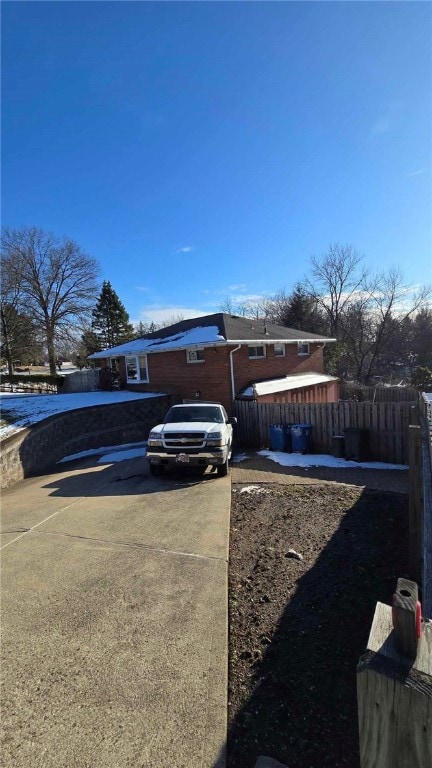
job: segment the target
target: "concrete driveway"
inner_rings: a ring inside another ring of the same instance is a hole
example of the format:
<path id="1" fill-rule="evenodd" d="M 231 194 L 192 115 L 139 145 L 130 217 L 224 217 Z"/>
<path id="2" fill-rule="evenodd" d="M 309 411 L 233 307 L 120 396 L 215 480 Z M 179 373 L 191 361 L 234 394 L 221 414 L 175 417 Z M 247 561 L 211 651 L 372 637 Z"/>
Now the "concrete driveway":
<path id="1" fill-rule="evenodd" d="M 2 694 L 3 768 L 95 768 L 152 767 L 186 768 L 223 766 L 226 731 L 227 653 L 227 570 L 231 479 L 212 476 L 151 479 L 142 458 L 114 464 L 97 464 L 97 457 L 63 465 L 53 474 L 24 481 L 2 494 Z"/>

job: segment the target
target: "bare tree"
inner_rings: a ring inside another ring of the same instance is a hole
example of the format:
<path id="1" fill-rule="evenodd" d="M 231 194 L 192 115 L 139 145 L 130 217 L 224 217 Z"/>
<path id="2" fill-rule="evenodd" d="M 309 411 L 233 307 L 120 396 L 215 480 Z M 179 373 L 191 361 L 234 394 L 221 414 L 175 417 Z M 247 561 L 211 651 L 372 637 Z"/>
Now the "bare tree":
<path id="1" fill-rule="evenodd" d="M 235 305 L 232 299 L 232 297 L 228 297 L 223 300 L 219 306 L 219 310 L 223 313 L 224 313 L 232 315 L 237 314 L 236 311 Z"/>
<path id="2" fill-rule="evenodd" d="M 11 304 L 9 304 L 2 300 L 0 304 L 0 345 L 1 357 L 6 359 L 9 374 L 12 375 L 16 364 L 27 365 L 43 360 L 43 343 L 31 318 L 26 315 L 21 313 Z"/>
<path id="3" fill-rule="evenodd" d="M 257 321 L 270 320 L 269 313 L 271 310 L 271 304 L 269 299 L 264 296 L 256 296 L 243 299 L 234 303 L 232 296 L 227 298 L 219 305 L 219 311 L 232 315 L 253 319 Z"/>
<path id="4" fill-rule="evenodd" d="M 392 343 L 399 338 L 402 330 L 413 315 L 426 306 L 430 295 L 430 288 L 425 286 L 414 292 L 411 287 L 405 285 L 400 271 L 396 268 L 392 268 L 386 272 L 379 273 L 365 282 L 363 288 L 345 307 L 339 318 L 339 338 L 345 348 L 345 363 L 358 381 L 368 382 L 377 371 L 382 374 L 385 361 L 389 354 Z M 402 345 L 398 355 L 401 362 L 405 355 Z M 397 351 L 393 350 L 393 356 L 398 357 Z"/>
<path id="5" fill-rule="evenodd" d="M 181 322 L 185 320 L 184 314 L 180 313 L 176 313 L 168 316 L 162 320 L 155 324 L 155 330 L 159 330 Z"/>
<path id="6" fill-rule="evenodd" d="M 1 253 L 3 274 L 7 275 L 8 283 L 16 290 L 19 306 L 25 306 L 27 313 L 42 330 L 46 341 L 50 371 L 54 375 L 56 371 L 55 341 L 61 334 L 67 334 L 73 322 L 88 315 L 94 303 L 94 298 L 98 288 L 97 279 L 99 269 L 96 261 L 82 251 L 79 245 L 71 239 L 65 238 L 61 240 L 52 234 L 35 227 L 14 230 L 5 227 L 2 234 L 2 248 Z"/>
<path id="7" fill-rule="evenodd" d="M 19 318 L 18 307 L 18 291 L 11 281 L 9 275 L 3 269 L 2 274 L 2 290 L 0 304 L 0 317 L 1 323 L 0 327 L 1 341 L 1 354 L 6 358 L 9 374 L 12 375 L 14 371 L 13 364 L 16 330 L 17 332 L 17 319 Z"/>
<path id="8" fill-rule="evenodd" d="M 411 287 L 405 285 L 400 271 L 396 268 L 392 268 L 386 273 L 380 273 L 372 285 L 368 289 L 370 300 L 369 304 L 372 315 L 375 319 L 375 336 L 374 343 L 369 355 L 366 355 L 367 363 L 363 376 L 366 381 L 371 377 L 375 363 L 379 358 L 406 319 L 410 318 L 419 310 L 425 307 L 431 296 L 431 290 L 429 286 L 424 286 L 414 292 Z"/>
<path id="9" fill-rule="evenodd" d="M 358 292 L 362 291 L 367 275 L 366 271 L 362 266 L 363 257 L 350 245 L 343 245 L 336 243 L 329 245 L 328 252 L 321 257 L 311 256 L 313 281 L 307 279 L 306 286 L 311 295 L 328 316 L 330 335 L 336 337 L 339 331 L 339 323 L 341 315 L 350 304 Z"/>

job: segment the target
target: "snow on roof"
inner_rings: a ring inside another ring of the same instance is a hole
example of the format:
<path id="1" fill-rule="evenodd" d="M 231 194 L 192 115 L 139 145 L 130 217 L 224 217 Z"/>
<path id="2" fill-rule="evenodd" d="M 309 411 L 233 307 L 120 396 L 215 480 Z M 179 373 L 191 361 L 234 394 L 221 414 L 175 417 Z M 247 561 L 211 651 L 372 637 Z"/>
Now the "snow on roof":
<path id="1" fill-rule="evenodd" d="M 170 350 L 192 346 L 198 346 L 206 344 L 226 343 L 226 339 L 220 334 L 217 326 L 208 326 L 206 327 L 197 327 L 163 338 L 143 338 L 134 340 L 112 348 L 95 353 L 89 356 L 90 359 L 94 359 L 127 355 L 146 354 L 144 353 Z"/>
<path id="2" fill-rule="evenodd" d="M 333 381 L 337 381 L 337 377 L 321 374 L 311 373 L 305 374 L 297 374 L 291 375 L 281 378 L 253 383 L 253 384 L 242 391 L 241 395 L 250 397 L 309 387 Z"/>
<path id="3" fill-rule="evenodd" d="M 299 342 L 320 343 L 336 342 L 336 339 L 325 337 L 309 332 L 270 324 L 263 320 L 257 320 L 221 313 L 208 315 L 181 321 L 172 325 L 148 334 L 141 338 L 90 355 L 91 359 L 105 358 L 115 356 L 143 354 L 149 352 L 166 351 L 196 346 L 206 346 L 218 344 L 271 344 L 278 343 L 295 344 Z"/>

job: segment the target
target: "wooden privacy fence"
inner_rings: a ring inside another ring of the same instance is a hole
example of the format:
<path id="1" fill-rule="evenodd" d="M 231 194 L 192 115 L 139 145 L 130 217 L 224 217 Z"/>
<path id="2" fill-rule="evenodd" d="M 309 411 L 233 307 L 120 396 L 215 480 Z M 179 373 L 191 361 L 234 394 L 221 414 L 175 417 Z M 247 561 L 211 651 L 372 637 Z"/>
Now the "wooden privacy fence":
<path id="1" fill-rule="evenodd" d="M 432 624 L 430 620 L 432 616 L 432 397 L 422 394 L 417 407 L 410 407 L 409 444 L 409 580 L 399 577 L 391 606 L 377 603 L 366 652 L 361 658 L 357 670 L 357 688 L 361 768 L 430 768 L 432 764 Z M 421 599 L 421 621 L 418 600 Z"/>
<path id="2" fill-rule="evenodd" d="M 417 402 L 419 393 L 415 388 L 400 386 L 386 386 L 379 384 L 372 386 L 368 386 L 358 383 L 340 380 L 340 400 L 351 400 L 377 402 Z"/>
<path id="3" fill-rule="evenodd" d="M 409 425 L 410 413 L 413 406 L 408 403 L 397 403 L 345 402 L 321 404 L 304 404 L 262 403 L 238 400 L 234 402 L 233 411 L 238 420 L 237 431 L 237 442 L 246 448 L 258 449 L 269 446 L 269 426 L 275 424 L 312 424 L 311 438 L 313 451 L 319 453 L 331 453 L 333 436 L 344 435 L 344 429 L 355 427 L 369 430 L 370 460 L 401 464 L 408 464 L 409 442 Z"/>
<path id="4" fill-rule="evenodd" d="M 417 582 L 422 588 L 422 602 L 424 613 L 428 618 L 432 618 L 432 401 L 424 393 L 419 400 L 420 407 L 417 416 L 414 412 L 409 429 L 409 448 L 410 452 L 409 461 L 409 568 L 410 578 Z"/>
<path id="5" fill-rule="evenodd" d="M 66 375 L 64 383 L 60 391 L 63 393 L 73 393 L 93 391 L 100 389 L 100 373 L 99 369 L 85 369 Z"/>

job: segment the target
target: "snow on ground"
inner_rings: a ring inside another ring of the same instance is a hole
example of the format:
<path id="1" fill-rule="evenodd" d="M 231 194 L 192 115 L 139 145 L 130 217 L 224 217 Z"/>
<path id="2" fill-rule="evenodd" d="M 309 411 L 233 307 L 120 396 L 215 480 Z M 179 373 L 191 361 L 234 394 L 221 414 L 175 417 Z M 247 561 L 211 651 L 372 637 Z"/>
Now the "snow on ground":
<path id="1" fill-rule="evenodd" d="M 247 486 L 243 487 L 240 491 L 240 494 L 246 493 L 249 494 L 256 495 L 254 494 L 261 495 L 270 494 L 271 492 L 270 490 L 262 486 L 254 485 L 249 485 L 251 486 Z"/>
<path id="2" fill-rule="evenodd" d="M 358 462 L 334 457 L 330 455 L 320 454 L 309 454 L 289 453 L 263 450 L 258 452 L 258 455 L 264 456 L 283 466 L 288 466 L 305 468 L 319 466 L 329 467 L 343 469 L 366 469 L 407 470 L 409 466 L 379 462 Z"/>
<path id="3" fill-rule="evenodd" d="M 146 452 L 145 446 L 140 448 L 130 449 L 125 451 L 121 450 L 111 453 L 107 454 L 99 459 L 98 462 L 99 464 L 106 463 L 113 463 L 122 461 L 128 459 L 144 457 Z"/>
<path id="4" fill-rule="evenodd" d="M 349 461 L 323 454 L 307 455 L 275 452 L 263 450 L 258 453 L 284 466 L 293 466 L 307 469 L 313 466 L 320 466 L 346 469 L 350 468 L 408 470 L 408 465 L 398 465 L 379 462 L 361 462 Z M 145 457 L 147 443 L 145 442 L 134 443 L 116 446 L 112 446 L 86 450 L 63 458 L 57 463 L 64 463 L 87 457 L 97 455 L 101 456 L 98 463 L 112 463 L 132 458 Z M 259 486 L 250 485 L 242 489 L 240 493 L 263 493 Z M 244 453 L 234 455 L 231 463 L 238 463 L 248 459 L 249 455 Z"/>
<path id="5" fill-rule="evenodd" d="M 33 395 L 21 395 L 5 393 L 0 394 L 1 417 L 0 437 L 3 438 L 30 425 L 40 421 L 52 415 L 66 411 L 99 405 L 112 404 L 146 398 L 160 396 L 162 393 L 136 393 L 128 391 L 104 392 L 97 391 L 71 394 Z"/>
<path id="6" fill-rule="evenodd" d="M 59 464 L 97 455 L 102 456 L 97 463 L 109 463 L 117 461 L 122 461 L 126 459 L 145 456 L 146 451 L 147 441 L 117 445 L 85 450 L 65 457 L 58 461 Z"/>
<path id="7" fill-rule="evenodd" d="M 91 406 L 112 404 L 139 399 L 159 396 L 164 393 L 136 393 L 128 391 L 104 392 L 97 391 L 64 395 L 25 395 L 14 393 L 0 393 L 1 416 L 0 439 L 57 413 Z M 408 469 L 407 465 L 398 465 L 379 462 L 360 462 L 350 461 L 323 454 L 306 455 L 264 450 L 258 453 L 284 466 L 302 467 L 306 469 L 313 466 L 321 466 L 337 468 L 374 469 Z M 99 462 L 112 462 L 145 455 L 145 444 L 131 444 L 123 446 L 114 446 L 87 451 L 62 459 L 62 461 L 69 461 L 91 455 L 103 455 Z M 248 459 L 248 454 L 240 453 L 233 456 L 233 464 Z"/>
<path id="8" fill-rule="evenodd" d="M 409 466 L 383 463 L 379 462 L 361 462 L 349 461 L 324 454 L 308 455 L 267 451 L 263 450 L 257 453 L 285 466 L 301 467 L 306 470 L 311 467 L 320 466 L 343 469 L 375 469 L 406 470 Z M 147 442 L 141 442 L 116 446 L 104 447 L 83 451 L 63 458 L 57 463 L 64 463 L 91 456 L 100 455 L 98 463 L 112 463 L 132 458 L 145 457 Z M 251 485 L 242 489 L 240 493 L 264 493 L 259 486 Z M 233 463 L 249 459 L 249 454 L 242 453 L 234 456 L 232 460 Z"/>
<path id="9" fill-rule="evenodd" d="M 231 461 L 233 463 L 238 463 L 248 459 L 249 458 L 248 454 L 244 453 L 238 453 L 234 455 L 233 454 Z"/>

